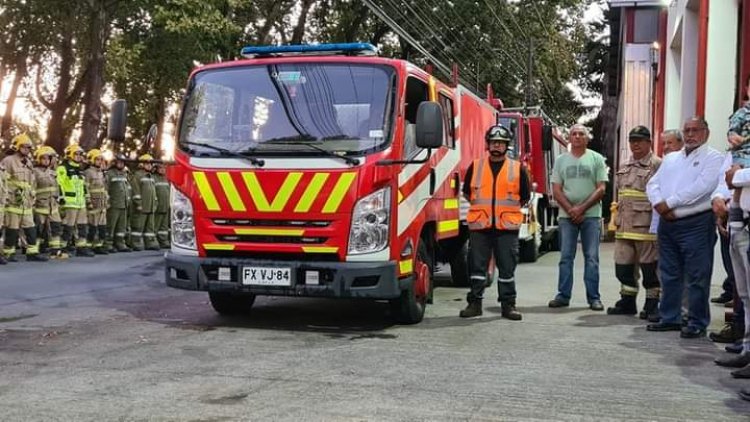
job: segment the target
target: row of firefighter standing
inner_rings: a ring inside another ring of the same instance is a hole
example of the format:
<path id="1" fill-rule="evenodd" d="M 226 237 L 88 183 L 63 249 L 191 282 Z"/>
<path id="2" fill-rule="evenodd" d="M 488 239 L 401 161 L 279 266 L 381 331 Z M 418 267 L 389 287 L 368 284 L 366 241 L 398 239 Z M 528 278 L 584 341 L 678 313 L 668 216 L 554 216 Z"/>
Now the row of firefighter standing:
<path id="1" fill-rule="evenodd" d="M 117 156 L 108 169 L 106 159 L 98 148 L 87 152 L 75 144 L 65 148 L 62 161 L 55 150 L 48 146 L 40 146 L 34 152 L 32 140 L 24 133 L 12 139 L 11 153 L 0 161 L 0 234 L 3 238 L 0 264 L 16 261 L 17 247 L 25 246 L 26 261 L 46 261 L 50 259 L 64 259 L 73 254 L 77 256 L 92 257 L 98 254 L 148 249 L 154 250 L 169 247 L 169 184 L 165 178 L 163 165 L 156 163 L 151 155 L 145 154 L 138 158 L 137 169 L 131 173 L 124 156 Z"/>

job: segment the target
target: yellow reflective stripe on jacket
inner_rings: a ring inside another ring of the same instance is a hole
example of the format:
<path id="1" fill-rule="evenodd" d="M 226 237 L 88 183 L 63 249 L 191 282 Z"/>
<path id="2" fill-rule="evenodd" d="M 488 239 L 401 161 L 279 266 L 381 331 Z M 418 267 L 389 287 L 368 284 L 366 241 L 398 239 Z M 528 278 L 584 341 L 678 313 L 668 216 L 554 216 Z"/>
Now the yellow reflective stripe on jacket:
<path id="1" fill-rule="evenodd" d="M 58 190 L 58 188 L 56 187 L 47 187 L 45 188 L 39 188 L 35 190 L 35 193 L 40 194 L 38 193 L 43 193 L 54 192 Z"/>
<path id="2" fill-rule="evenodd" d="M 100 189 L 92 189 L 88 192 L 91 193 L 106 193 L 106 189 L 102 189 L 104 188 Z"/>
<path id="3" fill-rule="evenodd" d="M 32 187 L 30 183 L 16 180 L 11 178 L 8 182 L 9 187 L 10 186 L 14 186 L 23 189 L 29 189 Z"/>
<path id="4" fill-rule="evenodd" d="M 4 211 L 10 213 L 14 214 L 29 215 L 33 215 L 32 209 L 28 209 L 15 207 L 6 207 Z"/>
<path id="5" fill-rule="evenodd" d="M 628 197 L 633 198 L 648 199 L 646 192 L 641 191 L 633 189 L 623 189 L 619 191 L 618 196 L 621 197 Z"/>
<path id="6" fill-rule="evenodd" d="M 657 241 L 657 235 L 649 233 L 643 234 L 645 233 L 621 232 L 617 232 L 615 236 L 618 239 L 624 239 L 644 241 Z"/>

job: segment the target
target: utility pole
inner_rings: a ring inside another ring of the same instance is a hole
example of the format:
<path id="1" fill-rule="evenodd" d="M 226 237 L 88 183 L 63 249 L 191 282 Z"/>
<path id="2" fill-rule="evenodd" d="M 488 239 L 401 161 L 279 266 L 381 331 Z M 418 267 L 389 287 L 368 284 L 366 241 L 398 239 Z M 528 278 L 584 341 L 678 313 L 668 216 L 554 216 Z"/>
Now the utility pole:
<path id="1" fill-rule="evenodd" d="M 529 41 L 528 57 L 527 70 L 527 79 L 525 97 L 526 95 L 525 106 L 525 112 L 527 112 L 528 108 L 531 104 L 533 100 L 533 72 L 534 50 L 534 40 L 530 36 Z"/>

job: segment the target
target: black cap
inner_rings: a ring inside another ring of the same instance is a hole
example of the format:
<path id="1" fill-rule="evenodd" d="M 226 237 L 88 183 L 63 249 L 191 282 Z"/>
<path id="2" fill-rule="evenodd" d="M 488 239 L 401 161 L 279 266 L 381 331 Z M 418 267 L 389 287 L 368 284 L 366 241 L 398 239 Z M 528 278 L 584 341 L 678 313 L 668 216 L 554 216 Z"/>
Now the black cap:
<path id="1" fill-rule="evenodd" d="M 629 133 L 629 139 L 640 139 L 651 140 L 651 134 L 648 128 L 644 126 L 640 125 L 633 128 Z"/>
<path id="2" fill-rule="evenodd" d="M 485 135 L 485 141 L 488 142 L 497 140 L 504 141 L 509 143 L 512 142 L 512 134 L 508 129 L 503 126 L 498 124 L 493 126 L 489 128 Z"/>

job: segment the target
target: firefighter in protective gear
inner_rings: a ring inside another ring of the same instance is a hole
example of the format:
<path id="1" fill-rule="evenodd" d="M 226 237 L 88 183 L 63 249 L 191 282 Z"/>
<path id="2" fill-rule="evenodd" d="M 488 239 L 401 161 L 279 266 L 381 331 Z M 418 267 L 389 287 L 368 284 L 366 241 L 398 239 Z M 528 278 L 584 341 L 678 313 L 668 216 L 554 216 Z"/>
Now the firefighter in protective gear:
<path id="1" fill-rule="evenodd" d="M 103 169 L 104 165 L 104 158 L 100 149 L 92 149 L 87 154 L 88 167 L 84 171 L 84 176 L 86 191 L 86 202 L 88 226 L 87 241 L 88 245 L 92 248 L 95 254 L 107 254 L 108 252 L 104 245 L 107 236 L 106 213 L 108 205 L 108 195 L 106 185 L 106 181 Z"/>
<path id="2" fill-rule="evenodd" d="M 170 205 L 169 201 L 170 193 L 170 185 L 165 176 L 166 170 L 164 164 L 154 164 L 154 173 L 156 193 L 157 203 L 156 210 L 154 216 L 156 234 L 158 243 L 161 248 L 170 248 L 170 243 L 169 231 L 170 225 Z"/>
<path id="3" fill-rule="evenodd" d="M 57 183 L 55 171 L 51 169 L 53 158 L 57 155 L 54 149 L 48 146 L 41 146 L 35 153 L 35 163 L 34 172 L 36 181 L 34 214 L 38 235 L 42 243 L 42 247 L 47 249 L 51 259 L 64 259 L 68 257 L 62 250 L 61 238 L 62 226 L 58 203 L 59 195 L 59 188 Z"/>
<path id="4" fill-rule="evenodd" d="M 128 209 L 132 196 L 132 191 L 126 167 L 126 160 L 124 156 L 119 155 L 115 157 L 114 164 L 107 172 L 106 175 L 109 199 L 109 206 L 107 210 L 107 229 L 106 246 L 109 252 L 130 252 L 131 250 L 126 244 L 126 233 L 128 225 Z"/>
<path id="5" fill-rule="evenodd" d="M 658 305 L 660 293 L 660 284 L 657 274 L 657 264 L 658 256 L 657 235 L 651 232 L 653 209 L 647 198 L 646 187 L 649 180 L 655 174 L 661 163 L 661 159 L 655 156 L 651 150 L 651 133 L 645 126 L 637 126 L 629 132 L 629 144 L 632 155 L 631 159 L 617 171 L 618 210 L 615 223 L 617 227 L 615 234 L 615 274 L 621 285 L 621 299 L 607 310 L 607 314 L 624 315 L 636 315 L 637 311 L 636 298 L 639 290 L 636 277 L 640 268 L 643 286 L 646 290 L 646 300 L 639 318 L 659 322 Z"/>
<path id="6" fill-rule="evenodd" d="M 32 145 L 31 139 L 25 133 L 15 137 L 12 141 L 13 154 L 6 157 L 2 160 L 2 165 L 7 173 L 8 196 L 6 200 L 5 215 L 5 235 L 3 253 L 10 261 L 15 260 L 16 247 L 19 239 L 19 231 L 22 230 L 27 243 L 26 255 L 28 261 L 47 261 L 47 256 L 39 253 L 39 243 L 37 237 L 37 232 L 34 222 L 33 210 L 35 200 L 34 193 L 36 186 L 36 182 L 30 156 Z"/>
<path id="7" fill-rule="evenodd" d="M 522 315 L 516 309 L 515 269 L 518 260 L 519 248 L 518 234 L 523 221 L 522 206 L 530 200 L 530 186 L 528 174 L 521 163 L 507 156 L 513 141 L 513 134 L 501 124 L 489 128 L 485 136 L 489 157 L 474 160 L 467 170 L 463 190 L 464 195 L 471 203 L 467 218 L 470 232 L 469 260 L 470 290 L 467 296 L 468 306 L 459 313 L 461 317 L 474 317 L 482 314 L 482 302 L 490 259 L 493 255 L 498 269 L 498 299 L 501 304 L 502 316 L 511 320 L 522 320 Z"/>
<path id="8" fill-rule="evenodd" d="M 4 214 L 6 202 L 7 194 L 7 173 L 5 170 L 4 165 L 0 161 L 0 238 L 2 237 L 4 222 Z M 4 265 L 8 263 L 1 250 L 0 252 L 0 265 Z"/>
<path id="9" fill-rule="evenodd" d="M 155 180 L 151 172 L 153 163 L 153 157 L 148 154 L 143 154 L 138 159 L 138 170 L 134 172 L 131 178 L 131 185 L 133 189 L 133 194 L 131 212 L 131 245 L 134 251 L 144 250 L 144 242 L 146 249 L 153 250 L 158 250 L 159 246 L 156 240 L 154 229 L 154 216 L 157 206 L 157 201 L 155 184 Z"/>
<path id="10" fill-rule="evenodd" d="M 87 226 L 88 222 L 86 206 L 86 189 L 82 165 L 84 158 L 84 150 L 79 146 L 74 144 L 65 148 L 64 154 L 65 158 L 62 164 L 57 167 L 57 180 L 61 190 L 60 204 L 64 213 L 62 238 L 63 246 L 75 250 L 77 256 L 91 257 L 95 255 L 88 245 L 87 238 Z M 77 235 L 74 246 L 69 245 L 76 229 Z"/>

